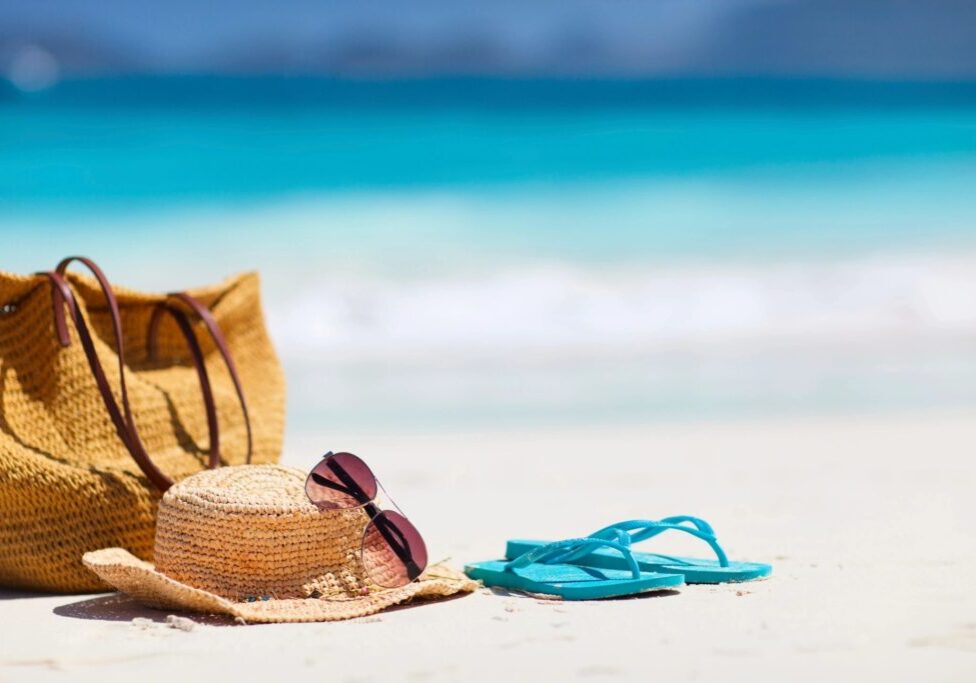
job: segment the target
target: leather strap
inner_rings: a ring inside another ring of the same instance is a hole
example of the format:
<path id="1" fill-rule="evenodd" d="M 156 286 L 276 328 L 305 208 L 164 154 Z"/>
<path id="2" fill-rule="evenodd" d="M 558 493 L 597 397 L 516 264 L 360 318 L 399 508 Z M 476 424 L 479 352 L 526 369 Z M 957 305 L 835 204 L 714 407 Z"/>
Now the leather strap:
<path id="1" fill-rule="evenodd" d="M 67 336 L 67 324 L 63 314 L 66 306 L 73 320 L 101 396 L 119 437 L 137 464 L 153 485 L 163 492 L 174 483 L 153 463 L 139 437 L 134 425 L 127 417 L 131 415 L 125 384 L 122 335 L 117 303 L 103 276 L 98 270 L 96 276 L 109 304 L 109 308 L 112 318 L 120 369 L 120 387 L 125 416 L 120 410 L 99 359 L 90 333 L 74 294 L 64 278 L 62 272 L 54 271 L 45 273 L 53 285 L 53 300 L 55 324 L 61 343 L 71 338 Z M 61 336 L 62 330 L 66 336 Z"/>
<path id="2" fill-rule="evenodd" d="M 218 324 L 211 311 L 198 300 L 185 292 L 173 292 L 169 296 L 187 305 L 203 322 L 223 360 L 235 388 L 243 415 L 247 434 L 247 452 L 246 461 L 249 465 L 252 459 L 253 445 L 253 439 L 252 430 L 248 407 L 242 384 L 229 347 Z"/>
<path id="3" fill-rule="evenodd" d="M 202 351 L 186 315 L 181 311 L 165 304 L 161 304 L 155 308 L 150 319 L 147 354 L 151 360 L 157 359 L 157 330 L 163 314 L 169 314 L 177 324 L 189 348 L 194 365 L 197 371 L 207 417 L 209 438 L 209 468 L 214 469 L 220 466 L 220 456 L 219 429 L 214 398 Z"/>

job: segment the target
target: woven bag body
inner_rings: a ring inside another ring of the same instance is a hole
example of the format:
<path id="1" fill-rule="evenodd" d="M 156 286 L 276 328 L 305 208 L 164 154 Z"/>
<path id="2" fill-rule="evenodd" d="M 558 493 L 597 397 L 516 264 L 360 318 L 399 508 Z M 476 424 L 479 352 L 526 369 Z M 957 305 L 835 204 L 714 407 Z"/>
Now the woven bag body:
<path id="1" fill-rule="evenodd" d="M 135 460 L 118 424 L 114 424 L 75 325 L 58 327 L 53 312 L 57 307 L 51 280 L 43 275 L 21 276 L 0 273 L 0 585 L 59 592 L 93 591 L 106 588 L 81 564 L 82 553 L 105 547 L 125 547 L 144 560 L 152 560 L 156 508 L 163 489 Z M 220 341 L 205 334 L 203 319 L 191 319 L 197 354 L 193 354 L 175 316 L 163 316 L 153 325 L 154 314 L 172 302 L 172 297 L 114 288 L 124 344 L 117 345 L 111 310 L 95 279 L 66 273 L 63 282 L 74 296 L 76 314 L 87 327 L 90 344 L 105 371 L 106 388 L 121 403 L 118 346 L 122 346 L 127 400 L 145 452 L 157 468 L 174 481 L 218 463 L 215 450 L 211 459 L 214 412 L 219 429 L 219 464 L 257 463 L 272 463 L 279 458 L 284 424 L 284 378 L 263 322 L 257 274 L 240 275 L 220 285 L 188 293 L 205 307 L 222 333 Z M 209 399 L 204 395 L 202 374 L 208 376 Z M 238 377 L 239 394 L 231 375 Z"/>

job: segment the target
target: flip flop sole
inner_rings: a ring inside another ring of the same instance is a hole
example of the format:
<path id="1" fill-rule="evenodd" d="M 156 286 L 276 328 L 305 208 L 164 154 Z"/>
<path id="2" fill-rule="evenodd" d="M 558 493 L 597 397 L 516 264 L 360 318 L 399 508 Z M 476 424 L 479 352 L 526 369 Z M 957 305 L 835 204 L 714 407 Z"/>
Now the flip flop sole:
<path id="1" fill-rule="evenodd" d="M 772 572 L 772 568 L 769 564 L 744 562 L 730 562 L 729 567 L 723 567 L 715 560 L 678 557 L 635 552 L 634 556 L 641 571 L 654 572 L 674 573 L 683 575 L 686 583 L 727 583 L 751 581 L 768 577 Z M 626 562 L 618 555 L 598 548 L 590 554 L 572 564 L 595 568 L 621 570 L 626 568 Z M 506 546 L 506 557 L 513 558 L 548 543 L 544 541 L 530 540 L 509 540 Z"/>
<path id="2" fill-rule="evenodd" d="M 639 578 L 634 578 L 629 570 L 594 568 L 568 564 L 534 564 L 514 570 L 506 570 L 506 560 L 473 563 L 465 566 L 465 572 L 470 578 L 482 581 L 488 587 L 499 587 L 532 593 L 555 595 L 567 600 L 586 600 L 619 597 L 677 588 L 685 583 L 681 574 L 666 574 L 655 572 L 642 573 Z"/>

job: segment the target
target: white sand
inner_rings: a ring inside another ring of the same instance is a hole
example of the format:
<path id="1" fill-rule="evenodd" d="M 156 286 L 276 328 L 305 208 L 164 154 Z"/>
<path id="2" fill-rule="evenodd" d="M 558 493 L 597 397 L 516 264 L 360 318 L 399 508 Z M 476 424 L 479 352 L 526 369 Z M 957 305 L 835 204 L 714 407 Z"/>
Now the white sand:
<path id="1" fill-rule="evenodd" d="M 367 681 L 768 680 L 976 680 L 976 414 L 708 423 L 552 433 L 292 439 L 284 462 L 306 468 L 323 448 L 349 449 L 366 457 L 427 538 L 434 558 L 451 557 L 458 563 L 498 556 L 508 536 L 561 537 L 580 534 L 612 520 L 692 512 L 713 522 L 731 557 L 774 563 L 774 578 L 761 583 L 688 587 L 673 595 L 592 603 L 561 603 L 488 592 L 344 623 L 239 627 L 198 623 L 190 632 L 166 625 L 166 613 L 147 610 L 122 597 L 36 596 L 0 591 L 0 680 L 164 680 Z M 695 546 L 672 538 L 661 547 L 694 552 Z"/>

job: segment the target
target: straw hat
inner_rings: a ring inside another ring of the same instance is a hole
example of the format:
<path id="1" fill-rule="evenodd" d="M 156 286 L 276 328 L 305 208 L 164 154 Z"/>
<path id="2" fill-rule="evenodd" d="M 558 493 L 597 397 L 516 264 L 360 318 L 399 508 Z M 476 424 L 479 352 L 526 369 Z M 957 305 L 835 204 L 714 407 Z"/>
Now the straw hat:
<path id="1" fill-rule="evenodd" d="M 158 513 L 153 566 L 118 547 L 86 553 L 82 561 L 105 582 L 151 606 L 230 615 L 251 622 L 333 621 L 368 615 L 416 597 L 441 597 L 474 590 L 476 583 L 442 564 L 430 567 L 418 580 L 400 588 L 382 589 L 366 575 L 359 555 L 367 517 L 361 509 L 321 511 L 307 499 L 304 488 L 305 473 L 277 465 L 248 465 L 202 471 L 171 487 L 161 500 Z"/>

